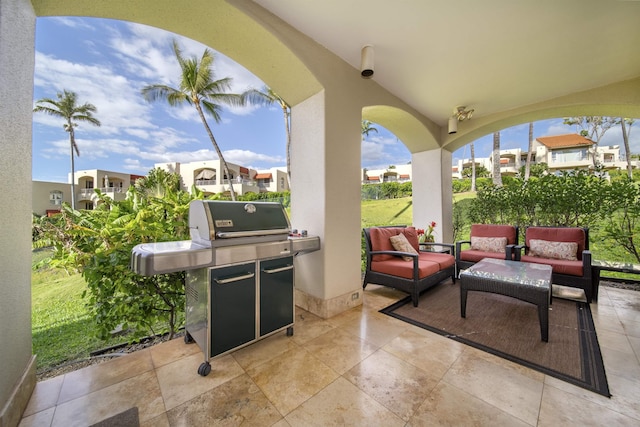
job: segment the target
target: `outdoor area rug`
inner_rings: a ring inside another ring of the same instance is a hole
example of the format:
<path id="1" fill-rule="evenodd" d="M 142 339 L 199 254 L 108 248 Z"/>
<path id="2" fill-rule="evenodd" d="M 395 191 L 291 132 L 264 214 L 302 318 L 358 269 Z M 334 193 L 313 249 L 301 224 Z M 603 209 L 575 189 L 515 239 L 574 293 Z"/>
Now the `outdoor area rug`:
<path id="1" fill-rule="evenodd" d="M 383 313 L 444 336 L 528 367 L 605 396 L 610 397 L 604 366 L 589 305 L 583 302 L 554 298 L 549 313 L 549 343 L 541 341 L 537 306 L 510 297 L 482 292 L 469 291 L 465 318 L 460 317 L 460 297 L 459 286 L 448 281 L 422 293 L 418 307 L 413 307 L 410 296 L 379 311 Z"/>

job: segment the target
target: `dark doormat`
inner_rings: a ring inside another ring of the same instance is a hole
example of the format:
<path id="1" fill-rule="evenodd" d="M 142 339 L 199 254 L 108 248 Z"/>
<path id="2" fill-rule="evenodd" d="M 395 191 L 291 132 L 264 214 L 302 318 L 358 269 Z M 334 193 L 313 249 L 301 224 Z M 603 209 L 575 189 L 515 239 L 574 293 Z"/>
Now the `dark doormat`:
<path id="1" fill-rule="evenodd" d="M 509 297 L 482 292 L 469 291 L 465 318 L 460 317 L 460 298 L 459 285 L 444 283 L 426 291 L 420 297 L 418 307 L 413 307 L 410 296 L 379 311 L 383 313 L 457 341 L 466 344 L 605 396 L 610 397 L 604 366 L 589 305 L 583 302 L 554 298 L 549 313 L 549 343 L 541 342 L 537 306 Z"/>
<path id="2" fill-rule="evenodd" d="M 137 406 L 129 409 L 99 422 L 91 425 L 90 427 L 139 427 L 139 419 L 138 410 Z"/>

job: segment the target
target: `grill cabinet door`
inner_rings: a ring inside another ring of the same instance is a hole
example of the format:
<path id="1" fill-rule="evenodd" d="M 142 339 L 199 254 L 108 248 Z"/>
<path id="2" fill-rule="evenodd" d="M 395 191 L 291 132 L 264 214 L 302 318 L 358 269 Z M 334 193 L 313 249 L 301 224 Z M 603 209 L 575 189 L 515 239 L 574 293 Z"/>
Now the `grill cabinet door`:
<path id="1" fill-rule="evenodd" d="M 294 319 L 293 284 L 293 256 L 275 259 L 260 262 L 260 337 L 276 330 L 292 324 Z"/>
<path id="2" fill-rule="evenodd" d="M 255 262 L 246 264 L 210 269 L 211 303 L 211 357 L 225 352 L 256 339 L 256 291 Z"/>

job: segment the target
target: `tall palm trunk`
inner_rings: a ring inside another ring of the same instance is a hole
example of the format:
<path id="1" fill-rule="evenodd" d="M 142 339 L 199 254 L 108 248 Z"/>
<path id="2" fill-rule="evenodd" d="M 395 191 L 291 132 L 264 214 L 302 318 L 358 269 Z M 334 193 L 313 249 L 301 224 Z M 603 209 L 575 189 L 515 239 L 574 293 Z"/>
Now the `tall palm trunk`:
<path id="1" fill-rule="evenodd" d="M 233 184 L 228 166 L 218 145 L 210 128 L 199 103 L 197 102 L 194 104 L 198 112 L 209 137 L 216 152 L 223 166 L 224 173 L 227 177 L 229 184 L 231 199 L 236 202 L 236 197 L 235 192 L 233 188 Z"/>
<path id="2" fill-rule="evenodd" d="M 471 191 L 476 191 L 476 172 L 475 157 L 475 153 L 474 144 L 473 141 L 470 145 L 471 159 L 472 166 L 471 181 Z"/>
<path id="3" fill-rule="evenodd" d="M 74 154 L 75 140 L 73 127 L 69 120 L 69 128 L 70 150 L 71 174 L 71 206 L 73 210 L 76 210 L 76 206 L 75 179 L 75 173 Z"/>
<path id="4" fill-rule="evenodd" d="M 290 116 L 290 112 L 288 107 L 285 103 L 282 107 L 283 113 L 286 132 L 286 167 L 289 183 L 289 190 L 291 190 L 291 180 L 290 157 L 291 139 Z"/>
<path id="5" fill-rule="evenodd" d="M 500 168 L 501 170 L 500 159 L 500 132 L 495 132 L 493 135 L 493 148 L 492 159 L 493 167 L 492 176 L 494 185 L 500 187 L 502 186 L 502 182 Z"/>
<path id="6" fill-rule="evenodd" d="M 533 122 L 530 122 L 529 127 L 529 134 L 528 149 L 525 170 L 524 180 L 526 181 L 529 179 L 530 175 L 530 168 L 532 155 L 533 145 Z"/>
<path id="7" fill-rule="evenodd" d="M 622 126 L 622 132 L 625 149 L 628 177 L 633 180 L 633 172 L 632 165 L 630 148 L 629 143 L 629 135 L 626 127 L 625 118 L 620 118 L 621 128 Z M 630 134 L 630 127 L 629 132 Z"/>

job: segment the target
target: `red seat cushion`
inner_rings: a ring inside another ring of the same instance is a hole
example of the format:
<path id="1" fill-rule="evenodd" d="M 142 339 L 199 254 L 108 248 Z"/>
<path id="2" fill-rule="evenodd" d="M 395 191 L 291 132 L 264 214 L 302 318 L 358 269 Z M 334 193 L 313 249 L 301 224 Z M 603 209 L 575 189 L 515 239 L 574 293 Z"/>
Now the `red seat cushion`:
<path id="1" fill-rule="evenodd" d="M 553 273 L 559 274 L 563 274 L 581 277 L 584 274 L 583 269 L 583 263 L 581 260 L 575 261 L 552 259 L 528 256 L 529 255 L 521 255 L 521 261 L 542 264 L 551 265 Z"/>
<path id="2" fill-rule="evenodd" d="M 505 252 L 498 253 L 496 252 L 489 252 L 479 251 L 470 249 L 466 250 L 460 251 L 460 260 L 471 262 L 478 262 L 485 258 L 504 259 L 505 257 Z"/>
<path id="3" fill-rule="evenodd" d="M 371 266 L 371 270 L 377 272 L 405 278 L 409 279 L 413 279 L 413 262 L 407 262 L 398 257 L 392 257 L 392 259 L 383 261 L 372 261 Z M 419 278 L 427 277 L 440 271 L 440 266 L 438 262 L 431 261 L 420 258 L 419 261 Z"/>
<path id="4" fill-rule="evenodd" d="M 438 263 L 440 270 L 442 270 L 455 265 L 455 257 L 451 255 L 442 253 L 426 252 L 420 252 L 419 257 L 420 261 L 425 261 L 434 262 Z"/>

